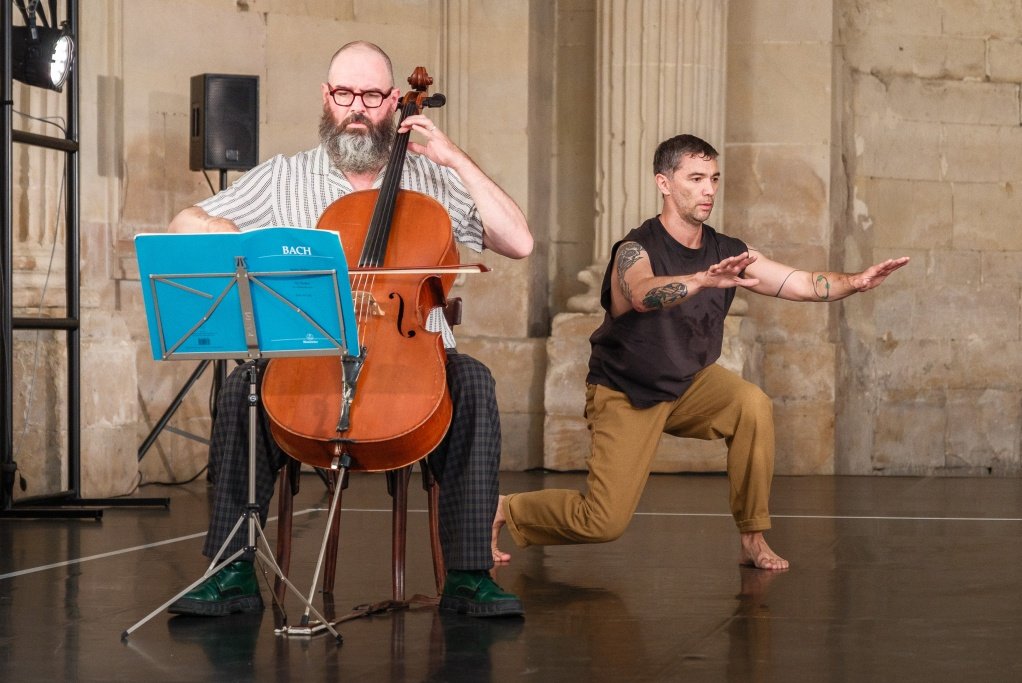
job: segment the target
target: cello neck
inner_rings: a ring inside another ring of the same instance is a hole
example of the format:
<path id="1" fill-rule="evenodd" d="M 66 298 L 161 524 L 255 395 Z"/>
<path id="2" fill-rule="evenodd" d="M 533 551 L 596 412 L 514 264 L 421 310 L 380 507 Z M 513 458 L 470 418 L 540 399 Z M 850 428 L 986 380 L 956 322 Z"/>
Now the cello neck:
<path id="1" fill-rule="evenodd" d="M 359 259 L 359 267 L 382 267 L 386 251 L 404 164 L 406 158 L 410 130 L 397 135 L 394 141 L 387 167 L 368 229 L 364 246 Z M 413 88 L 402 100 L 399 124 L 407 117 L 420 113 L 424 106 L 441 106 L 445 100 L 442 95 L 427 98 L 426 91 L 432 80 L 423 67 L 417 67 L 408 79 Z"/>

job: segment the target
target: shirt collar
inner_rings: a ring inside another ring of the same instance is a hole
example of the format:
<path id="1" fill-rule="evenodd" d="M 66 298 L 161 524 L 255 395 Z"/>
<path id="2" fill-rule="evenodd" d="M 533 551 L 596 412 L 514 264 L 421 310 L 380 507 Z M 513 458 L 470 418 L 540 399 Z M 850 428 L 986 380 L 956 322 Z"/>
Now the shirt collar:
<path id="1" fill-rule="evenodd" d="M 329 155 L 323 144 L 319 144 L 313 152 L 312 167 L 312 173 L 327 176 L 349 190 L 353 189 L 350 182 L 347 178 L 340 170 L 333 166 L 330 160 Z M 379 172 L 373 183 L 373 188 L 379 188 L 382 184 L 383 179 L 386 171 L 386 165 Z"/>

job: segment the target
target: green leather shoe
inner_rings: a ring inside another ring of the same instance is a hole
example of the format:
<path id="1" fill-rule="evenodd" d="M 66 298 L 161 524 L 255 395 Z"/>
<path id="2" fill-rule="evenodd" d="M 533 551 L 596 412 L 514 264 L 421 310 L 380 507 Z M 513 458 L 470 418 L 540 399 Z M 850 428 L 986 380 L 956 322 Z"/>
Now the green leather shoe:
<path id="1" fill-rule="evenodd" d="M 440 610 L 477 617 L 506 616 L 524 615 L 523 605 L 516 595 L 506 592 L 492 580 L 487 571 L 466 571 L 450 570 L 447 574 L 440 602 Z"/>
<path id="2" fill-rule="evenodd" d="M 262 610 L 263 605 L 253 563 L 241 560 L 228 565 L 173 603 L 168 608 L 168 613 L 201 616 L 224 616 L 235 612 L 250 613 Z"/>

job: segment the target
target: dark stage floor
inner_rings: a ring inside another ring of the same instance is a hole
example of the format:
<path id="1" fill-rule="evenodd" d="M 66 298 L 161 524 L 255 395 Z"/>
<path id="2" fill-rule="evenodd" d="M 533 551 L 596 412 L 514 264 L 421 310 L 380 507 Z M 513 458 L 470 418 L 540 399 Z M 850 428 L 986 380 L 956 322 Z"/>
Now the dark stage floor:
<path id="1" fill-rule="evenodd" d="M 121 634 L 199 576 L 205 568 L 199 553 L 208 514 L 205 482 L 174 488 L 148 487 L 140 496 L 172 496 L 170 510 L 109 508 L 100 521 L 0 519 L 0 681 L 239 681 L 243 680 L 456 681 L 1020 681 L 1022 671 L 1022 479 L 779 477 L 774 481 L 772 546 L 794 565 L 788 572 L 772 573 L 738 567 L 736 534 L 726 508 L 727 481 L 721 476 L 658 476 L 652 477 L 638 514 L 623 539 L 602 546 L 515 549 L 505 535 L 503 546 L 514 554 L 510 565 L 497 569 L 497 581 L 522 597 L 527 610 L 525 619 L 478 620 L 441 614 L 428 606 L 341 623 L 342 645 L 326 637 L 288 639 L 274 634 L 275 612 L 208 620 L 159 614 L 122 641 Z M 355 474 L 345 497 L 338 585 L 329 608 L 342 615 L 357 604 L 389 598 L 389 501 L 382 476 Z M 306 512 L 295 520 L 296 556 L 291 576 L 307 591 L 325 518 L 325 488 L 314 475 L 305 475 L 295 509 Z M 432 593 L 432 572 L 426 541 L 425 499 L 415 477 L 412 488 L 407 593 Z M 504 474 L 504 491 L 580 486 L 581 475 Z M 301 614 L 297 600 L 288 598 L 292 624 Z"/>

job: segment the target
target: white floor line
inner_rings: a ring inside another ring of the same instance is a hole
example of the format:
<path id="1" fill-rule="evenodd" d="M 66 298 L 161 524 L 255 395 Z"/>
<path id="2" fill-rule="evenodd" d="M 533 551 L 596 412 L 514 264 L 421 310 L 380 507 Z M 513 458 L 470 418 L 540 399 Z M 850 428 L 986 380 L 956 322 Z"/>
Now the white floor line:
<path id="1" fill-rule="evenodd" d="M 832 520 L 873 520 L 896 521 L 946 521 L 969 522 L 1022 522 L 1022 518 L 1014 517 L 934 517 L 912 516 L 819 515 L 796 515 L 770 514 L 771 519 L 809 519 Z M 672 516 L 703 517 L 731 517 L 731 513 L 676 513 L 654 512 L 635 512 L 636 516 L 663 516 L 668 517 Z"/>
<path id="2" fill-rule="evenodd" d="M 128 553 L 201 537 L 207 534 L 203 532 L 147 544 L 99 554 L 31 568 L 0 575 L 0 580 L 6 579 L 56 568 Z"/>
<path id="3" fill-rule="evenodd" d="M 206 536 L 207 531 L 151 543 L 84 557 L 51 564 L 34 567 L 5 574 L 0 574 L 0 580 L 6 579 L 56 568 L 78 564 L 94 560 L 120 555 L 199 538 Z M 319 510 L 319 507 L 293 512 L 294 516 L 304 515 Z M 268 521 L 275 521 L 278 517 L 270 517 Z"/>
<path id="4" fill-rule="evenodd" d="M 928 521 L 951 522 L 1022 522 L 1022 518 L 1014 517 L 934 517 L 912 516 L 869 516 L 847 515 L 793 515 L 773 514 L 770 518 L 777 519 L 848 520 L 881 521 Z M 0 575 L 0 580 L 7 579 L 57 568 L 139 551 L 198 538 L 205 536 L 206 531 L 147 544 L 75 559 L 25 569 Z M 714 517 L 731 518 L 730 513 L 704 513 L 636 512 L 635 516 L 672 517 Z M 357 512 L 390 513 L 392 509 L 386 508 L 375 509 L 369 508 L 342 508 L 342 512 Z M 315 507 L 294 512 L 294 517 L 319 512 L 326 512 L 329 508 Z M 426 509 L 408 509 L 414 513 L 425 513 Z M 269 517 L 268 522 L 276 521 L 277 517 Z"/>

